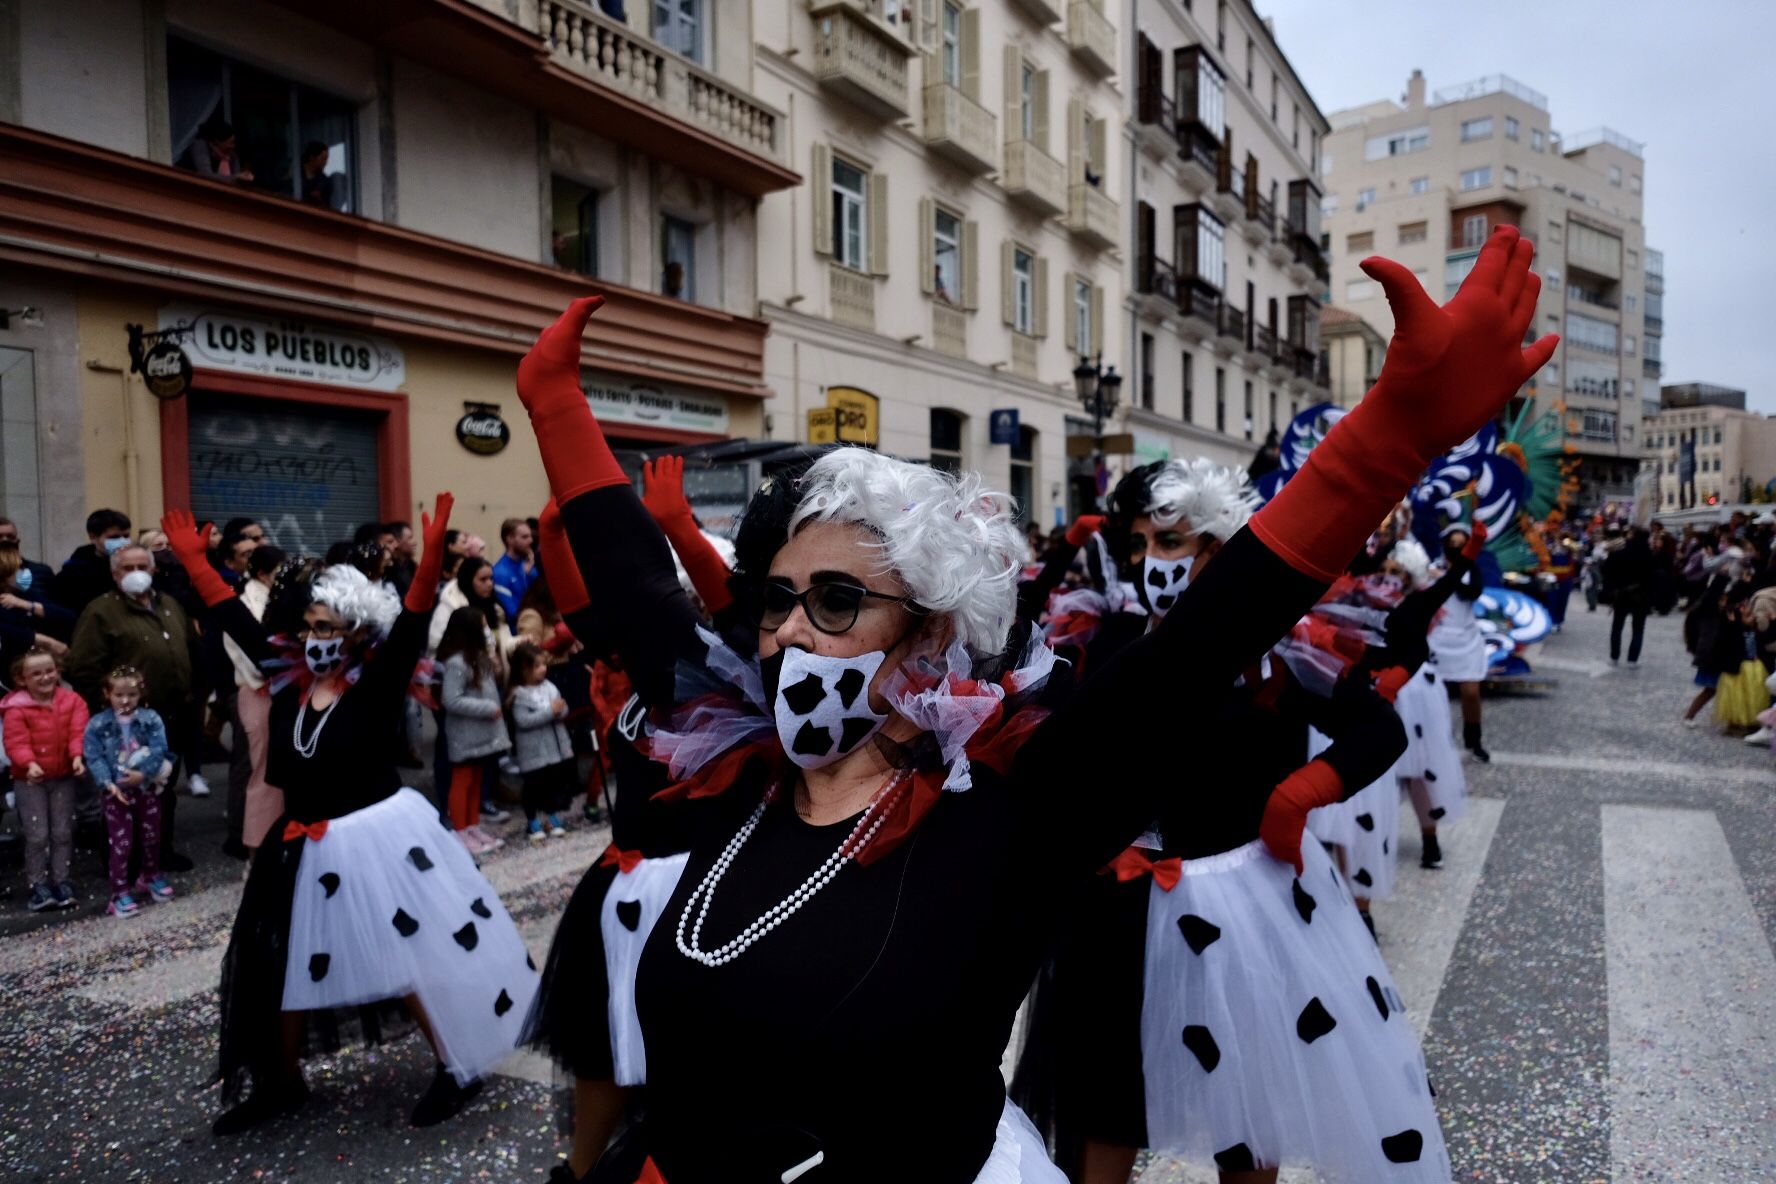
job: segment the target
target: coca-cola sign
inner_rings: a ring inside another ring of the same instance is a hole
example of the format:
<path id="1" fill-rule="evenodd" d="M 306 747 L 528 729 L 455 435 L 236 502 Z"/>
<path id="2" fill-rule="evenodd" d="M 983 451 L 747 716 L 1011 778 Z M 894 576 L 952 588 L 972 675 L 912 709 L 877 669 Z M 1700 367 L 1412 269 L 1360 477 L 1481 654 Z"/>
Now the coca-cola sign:
<path id="1" fill-rule="evenodd" d="M 465 413 L 457 422 L 455 431 L 458 441 L 466 450 L 478 455 L 491 456 L 503 451 L 510 440 L 510 430 L 499 414 L 498 407 L 494 405 L 469 404 Z"/>
<path id="2" fill-rule="evenodd" d="M 147 350 L 142 359 L 140 369 L 145 386 L 154 397 L 164 400 L 173 400 L 185 395 L 189 389 L 193 378 L 192 362 L 184 350 L 171 339 L 162 339 Z"/>

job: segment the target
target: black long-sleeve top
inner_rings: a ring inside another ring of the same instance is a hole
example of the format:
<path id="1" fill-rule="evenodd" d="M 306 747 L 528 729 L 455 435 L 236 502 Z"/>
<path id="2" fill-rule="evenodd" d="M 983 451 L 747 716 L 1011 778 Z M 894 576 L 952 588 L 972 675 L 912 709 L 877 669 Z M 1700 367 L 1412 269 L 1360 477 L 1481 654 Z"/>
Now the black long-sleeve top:
<path id="1" fill-rule="evenodd" d="M 319 711 L 300 712 L 304 693 L 300 684 L 289 685 L 273 696 L 270 713 L 266 779 L 283 790 L 286 813 L 297 821 L 310 822 L 339 817 L 391 796 L 403 786 L 394 749 L 408 689 L 426 646 L 431 612 L 403 609 L 385 640 L 373 651 L 357 681 L 341 694 L 323 727 Z M 264 667 L 286 657 L 269 643 L 266 629 L 236 597 L 210 608 L 208 619 L 232 636 L 250 658 Z M 305 757 L 296 746 L 297 717 L 304 714 L 300 732 L 304 746 L 313 741 L 313 754 Z"/>
<path id="2" fill-rule="evenodd" d="M 820 1150 L 826 1161 L 802 1178 L 810 1184 L 919 1180 L 942 1184 L 972 1182 L 990 1152 L 1005 1096 L 999 1065 L 1012 1022 L 1063 907 L 1087 879 L 1150 826 L 1167 798 L 1187 791 L 1130 736 L 1219 742 L 1206 731 L 1242 671 L 1288 630 L 1323 590 L 1244 531 L 1232 539 L 1159 628 L 1125 646 L 1027 739 L 1004 777 L 977 763 L 972 790 L 944 794 L 911 837 L 868 865 L 850 864 L 793 915 L 730 963 L 712 969 L 679 954 L 674 938 L 687 901 L 761 797 L 763 773 L 755 765 L 709 806 L 676 893 L 649 939 L 638 971 L 637 998 L 649 1059 L 648 1149 L 671 1184 L 770 1182 Z M 576 558 L 600 590 L 596 610 L 616 622 L 625 665 L 644 697 L 656 703 L 681 655 L 695 659 L 694 613 L 678 587 L 664 542 L 628 487 L 608 487 L 574 498 L 561 508 Z M 785 793 L 769 807 L 715 891 L 700 940 L 703 949 L 718 947 L 789 895 L 836 850 L 855 820 L 815 828 L 801 821 Z"/>

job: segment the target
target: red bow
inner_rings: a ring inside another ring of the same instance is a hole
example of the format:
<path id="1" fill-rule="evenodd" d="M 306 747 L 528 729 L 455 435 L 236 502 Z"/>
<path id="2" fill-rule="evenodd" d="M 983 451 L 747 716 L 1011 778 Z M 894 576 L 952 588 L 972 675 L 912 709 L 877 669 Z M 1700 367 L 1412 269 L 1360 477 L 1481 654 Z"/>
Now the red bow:
<path id="1" fill-rule="evenodd" d="M 283 833 L 283 840 L 287 842 L 304 837 L 317 842 L 323 838 L 327 831 L 329 824 L 328 820 L 324 819 L 314 823 L 306 825 L 296 820 L 289 821 Z"/>
<path id="2" fill-rule="evenodd" d="M 612 842 L 604 851 L 599 861 L 599 866 L 604 867 L 617 866 L 622 874 L 628 874 L 643 862 L 644 856 L 640 850 L 621 850 Z"/>
<path id="3" fill-rule="evenodd" d="M 1104 869 L 1104 873 L 1112 875 L 1120 882 L 1132 880 L 1144 875 L 1151 875 L 1158 886 L 1167 893 L 1173 890 L 1181 878 L 1181 858 L 1174 857 L 1152 860 L 1139 849 L 1131 847 L 1120 854 Z"/>

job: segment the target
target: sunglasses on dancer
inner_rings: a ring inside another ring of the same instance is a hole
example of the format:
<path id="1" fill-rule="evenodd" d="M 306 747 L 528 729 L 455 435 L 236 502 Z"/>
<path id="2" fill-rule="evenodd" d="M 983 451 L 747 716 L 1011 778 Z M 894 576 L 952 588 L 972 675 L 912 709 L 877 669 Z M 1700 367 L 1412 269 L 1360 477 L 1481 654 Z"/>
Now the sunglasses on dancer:
<path id="1" fill-rule="evenodd" d="M 830 636 L 844 634 L 854 627 L 867 600 L 876 600 L 899 605 L 915 615 L 924 615 L 926 610 L 911 597 L 876 592 L 848 579 L 818 579 L 806 589 L 797 591 L 785 581 L 768 580 L 761 589 L 752 614 L 755 625 L 763 631 L 774 631 L 784 626 L 799 604 L 812 627 Z"/>

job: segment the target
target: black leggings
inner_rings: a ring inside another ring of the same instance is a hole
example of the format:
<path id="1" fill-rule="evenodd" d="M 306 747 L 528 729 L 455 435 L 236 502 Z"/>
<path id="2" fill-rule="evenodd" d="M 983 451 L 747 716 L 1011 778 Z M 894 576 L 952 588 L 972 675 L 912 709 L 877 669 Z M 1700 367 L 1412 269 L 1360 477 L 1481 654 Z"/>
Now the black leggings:
<path id="1" fill-rule="evenodd" d="M 533 821 L 541 814 L 555 814 L 565 810 L 578 790 L 576 762 L 570 759 L 523 774 L 521 801 L 527 821 Z"/>

